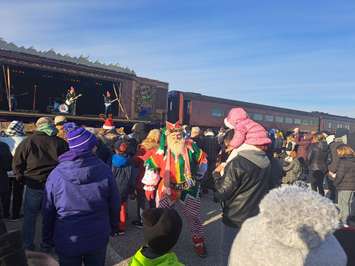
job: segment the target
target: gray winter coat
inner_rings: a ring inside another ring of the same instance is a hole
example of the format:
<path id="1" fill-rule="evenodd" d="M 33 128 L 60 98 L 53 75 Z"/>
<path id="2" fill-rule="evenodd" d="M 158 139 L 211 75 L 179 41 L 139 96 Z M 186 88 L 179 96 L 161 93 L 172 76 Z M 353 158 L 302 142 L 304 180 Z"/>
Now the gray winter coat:
<path id="1" fill-rule="evenodd" d="M 283 177 L 282 182 L 284 184 L 292 184 L 296 181 L 299 180 L 302 174 L 302 166 L 299 160 L 298 159 L 294 159 L 287 165 L 283 167 L 284 172 L 285 170 L 286 175 Z"/>

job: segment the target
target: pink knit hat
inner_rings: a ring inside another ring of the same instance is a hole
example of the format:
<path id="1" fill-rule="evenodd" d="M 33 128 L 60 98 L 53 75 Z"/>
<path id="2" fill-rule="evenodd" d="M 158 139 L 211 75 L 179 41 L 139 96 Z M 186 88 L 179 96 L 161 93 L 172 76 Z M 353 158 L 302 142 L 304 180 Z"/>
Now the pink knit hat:
<path id="1" fill-rule="evenodd" d="M 236 127 L 237 123 L 248 118 L 249 118 L 247 112 L 242 108 L 232 108 L 229 113 L 227 117 L 224 119 L 224 123 L 228 128 L 233 129 Z"/>

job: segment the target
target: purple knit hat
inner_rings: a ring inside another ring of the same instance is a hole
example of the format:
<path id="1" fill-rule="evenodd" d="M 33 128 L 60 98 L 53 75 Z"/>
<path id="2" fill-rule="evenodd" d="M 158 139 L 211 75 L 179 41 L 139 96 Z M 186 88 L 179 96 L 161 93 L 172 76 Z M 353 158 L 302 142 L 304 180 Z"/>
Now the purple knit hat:
<path id="1" fill-rule="evenodd" d="M 95 136 L 93 134 L 86 130 L 82 127 L 78 127 L 75 123 L 71 122 L 69 123 L 65 123 L 64 125 L 64 129 L 66 133 L 66 137 L 69 144 L 69 146 L 70 150 L 91 151 L 97 144 L 97 140 Z"/>

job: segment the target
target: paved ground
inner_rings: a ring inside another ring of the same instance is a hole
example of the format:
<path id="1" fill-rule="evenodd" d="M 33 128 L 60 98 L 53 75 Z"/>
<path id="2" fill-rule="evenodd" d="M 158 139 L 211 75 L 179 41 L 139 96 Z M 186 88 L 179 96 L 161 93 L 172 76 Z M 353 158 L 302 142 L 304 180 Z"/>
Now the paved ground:
<path id="1" fill-rule="evenodd" d="M 188 226 L 184 222 L 183 231 L 177 244 L 174 249 L 179 259 L 187 266 L 219 266 L 219 254 L 221 242 L 221 222 L 220 209 L 219 205 L 213 202 L 211 193 L 202 198 L 202 215 L 205 227 L 205 231 L 208 253 L 208 257 L 204 259 L 199 258 L 194 252 L 193 250 Z M 108 249 L 107 260 L 107 265 L 110 266 L 114 265 L 119 266 L 123 266 L 128 265 L 129 258 L 132 256 L 141 245 L 143 241 L 142 229 L 138 229 L 131 225 L 131 221 L 135 219 L 135 202 L 131 201 L 129 203 L 129 218 L 126 235 L 116 237 L 111 239 Z M 16 229 L 21 227 L 21 223 L 7 223 L 8 229 Z M 40 226 L 40 220 L 39 222 L 36 243 L 39 244 Z"/>

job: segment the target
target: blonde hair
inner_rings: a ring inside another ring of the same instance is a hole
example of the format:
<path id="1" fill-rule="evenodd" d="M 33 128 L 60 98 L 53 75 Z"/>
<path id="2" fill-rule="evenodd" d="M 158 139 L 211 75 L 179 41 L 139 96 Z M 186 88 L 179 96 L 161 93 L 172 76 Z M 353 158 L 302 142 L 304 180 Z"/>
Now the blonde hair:
<path id="1" fill-rule="evenodd" d="M 293 135 L 289 135 L 287 138 L 287 142 L 294 142 L 295 141 L 295 137 Z"/>
<path id="2" fill-rule="evenodd" d="M 192 127 L 191 130 L 191 137 L 195 137 L 199 135 L 200 135 L 201 131 L 202 130 L 198 127 Z"/>
<path id="3" fill-rule="evenodd" d="M 355 156 L 355 152 L 354 151 L 351 147 L 346 145 L 343 145 L 337 148 L 337 153 L 339 157 L 353 156 L 353 157 Z"/>
<path id="4" fill-rule="evenodd" d="M 313 135 L 312 136 L 312 142 L 314 143 L 318 143 L 326 140 L 325 139 L 325 138 L 323 134 L 315 134 Z"/>
<path id="5" fill-rule="evenodd" d="M 159 146 L 160 136 L 161 134 L 159 129 L 153 129 L 151 130 L 150 130 L 146 138 L 142 141 L 141 146 L 145 149 L 149 150 L 153 148 L 158 148 Z"/>
<path id="6" fill-rule="evenodd" d="M 320 142 L 325 141 L 325 136 L 322 134 L 318 134 L 317 137 L 317 141 Z"/>

